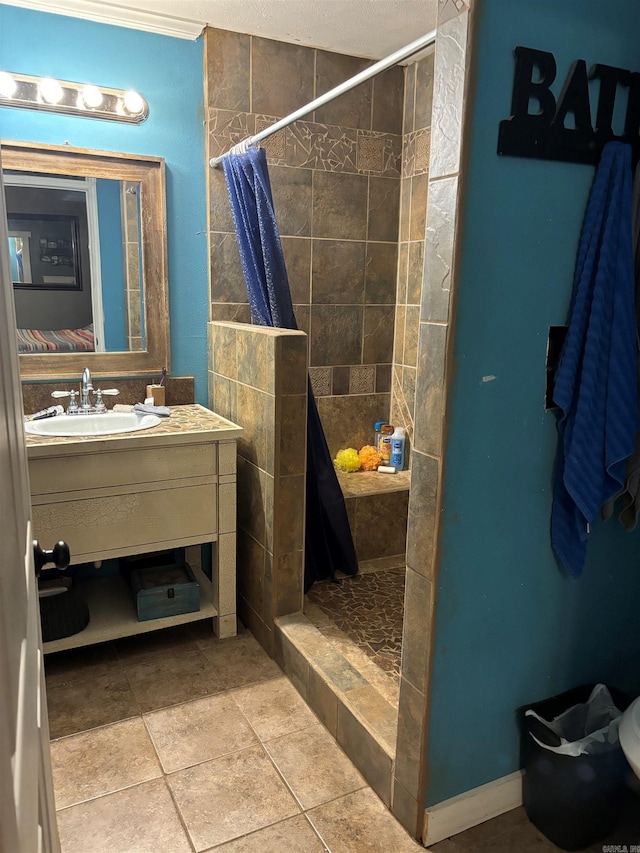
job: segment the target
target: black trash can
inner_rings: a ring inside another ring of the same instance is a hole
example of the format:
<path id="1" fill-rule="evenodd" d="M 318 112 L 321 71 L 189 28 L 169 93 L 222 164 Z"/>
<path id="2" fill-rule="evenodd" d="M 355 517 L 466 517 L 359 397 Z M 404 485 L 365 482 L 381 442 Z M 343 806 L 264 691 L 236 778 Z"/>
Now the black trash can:
<path id="1" fill-rule="evenodd" d="M 80 632 L 89 624 L 90 616 L 87 604 L 74 586 L 64 592 L 54 595 L 39 598 L 42 638 L 44 643 L 71 636 Z"/>
<path id="2" fill-rule="evenodd" d="M 523 803 L 530 821 L 553 843 L 567 851 L 581 850 L 601 840 L 614 830 L 624 806 L 627 780 L 630 769 L 618 741 L 593 754 L 565 755 L 546 749 L 544 745 L 554 747 L 560 746 L 560 737 L 534 717 L 525 715 L 527 710 L 531 710 L 545 720 L 551 722 L 568 710 L 587 701 L 596 685 L 585 685 L 541 702 L 525 706 L 518 711 L 521 733 L 521 765 L 525 771 L 523 779 Z M 619 712 L 624 711 L 630 703 L 630 697 L 613 688 L 608 689 Z"/>

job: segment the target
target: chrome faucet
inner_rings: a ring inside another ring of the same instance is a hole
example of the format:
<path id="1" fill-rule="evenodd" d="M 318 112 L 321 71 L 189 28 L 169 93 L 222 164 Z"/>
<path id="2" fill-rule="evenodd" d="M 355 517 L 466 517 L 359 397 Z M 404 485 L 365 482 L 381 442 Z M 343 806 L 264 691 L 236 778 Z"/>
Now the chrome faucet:
<path id="1" fill-rule="evenodd" d="M 89 398 L 89 394 L 94 390 L 89 369 L 85 368 L 82 375 L 81 386 L 81 401 L 79 409 L 81 413 L 89 413 L 92 409 L 92 408 Z"/>

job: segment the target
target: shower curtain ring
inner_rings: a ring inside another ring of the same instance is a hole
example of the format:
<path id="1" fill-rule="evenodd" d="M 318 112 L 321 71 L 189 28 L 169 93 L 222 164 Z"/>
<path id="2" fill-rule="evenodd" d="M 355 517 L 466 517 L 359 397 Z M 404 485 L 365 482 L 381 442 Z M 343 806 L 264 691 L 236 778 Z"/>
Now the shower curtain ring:
<path id="1" fill-rule="evenodd" d="M 238 154 L 244 154 L 252 144 L 252 139 L 253 138 L 249 137 L 242 140 L 235 145 L 231 148 L 229 153 Z"/>

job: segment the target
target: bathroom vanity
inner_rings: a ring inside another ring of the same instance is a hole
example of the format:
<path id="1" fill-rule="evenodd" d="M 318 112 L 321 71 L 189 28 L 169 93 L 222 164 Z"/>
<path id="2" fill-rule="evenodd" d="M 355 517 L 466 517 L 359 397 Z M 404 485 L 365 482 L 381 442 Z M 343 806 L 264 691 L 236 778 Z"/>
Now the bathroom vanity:
<path id="1" fill-rule="evenodd" d="M 90 624 L 80 633 L 44 644 L 45 653 L 92 644 L 207 618 L 213 619 L 213 630 L 218 637 L 228 637 L 236 634 L 236 441 L 243 429 L 199 405 L 171 406 L 171 416 L 151 429 L 112 435 L 60 437 L 26 436 L 30 480 L 34 536 L 46 547 L 61 539 L 69 545 L 73 565 L 179 547 L 212 543 L 212 581 L 207 578 L 197 565 L 191 565 L 200 587 L 201 611 L 139 622 L 131 591 L 120 575 L 109 574 L 79 583 L 79 587 L 90 609 Z"/>

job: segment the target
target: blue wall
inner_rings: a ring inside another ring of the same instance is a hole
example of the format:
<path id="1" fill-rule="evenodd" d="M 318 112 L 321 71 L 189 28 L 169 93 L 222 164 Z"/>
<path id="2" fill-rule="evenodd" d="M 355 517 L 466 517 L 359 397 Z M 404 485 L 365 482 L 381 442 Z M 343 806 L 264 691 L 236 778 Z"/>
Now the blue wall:
<path id="1" fill-rule="evenodd" d="M 207 403 L 206 323 L 208 318 L 208 296 L 203 85 L 203 40 L 190 41 L 0 4 L 0 68 L 10 71 L 53 77 L 139 91 L 149 102 L 150 114 L 146 122 L 138 126 L 0 107 L 0 138 L 60 144 L 165 157 L 166 162 L 167 192 L 169 283 L 173 375 L 196 375 L 196 401 Z"/>
<path id="2" fill-rule="evenodd" d="M 96 182 L 96 192 L 99 228 L 100 260 L 104 316 L 104 344 L 107 352 L 127 351 L 125 290 L 124 281 L 125 272 L 121 222 L 120 185 L 118 181 L 99 179 Z"/>
<path id="3" fill-rule="evenodd" d="M 573 582 L 562 575 L 551 552 L 549 536 L 552 472 L 556 445 L 555 416 L 543 412 L 547 327 L 566 322 L 579 233 L 594 167 L 496 156 L 498 122 L 509 115 L 514 67 L 513 48 L 520 45 L 554 52 L 558 65 L 558 79 L 552 88 L 557 96 L 572 61 L 581 58 L 640 71 L 636 0 L 561 2 L 554 0 L 487 0 L 479 5 L 475 65 L 476 90 L 465 189 L 461 269 L 455 339 L 455 359 L 445 467 L 442 556 L 438 585 L 428 760 L 430 805 L 517 770 L 519 741 L 514 713 L 517 706 L 542 699 L 582 683 L 603 681 L 640 694 L 640 536 L 624 532 L 616 520 L 595 526 L 584 576 Z"/>

